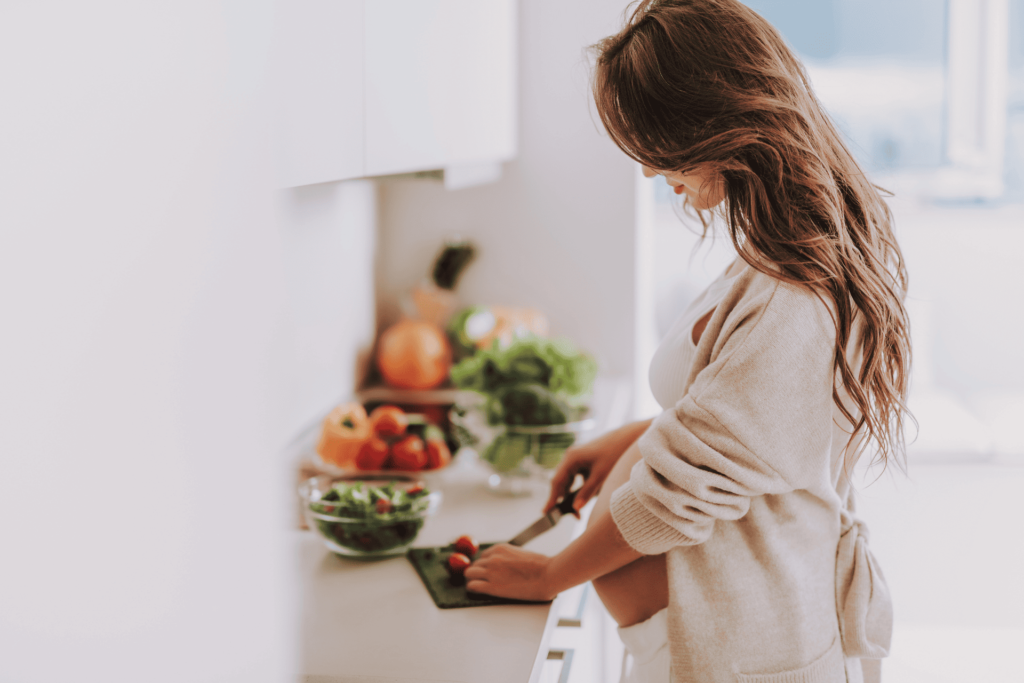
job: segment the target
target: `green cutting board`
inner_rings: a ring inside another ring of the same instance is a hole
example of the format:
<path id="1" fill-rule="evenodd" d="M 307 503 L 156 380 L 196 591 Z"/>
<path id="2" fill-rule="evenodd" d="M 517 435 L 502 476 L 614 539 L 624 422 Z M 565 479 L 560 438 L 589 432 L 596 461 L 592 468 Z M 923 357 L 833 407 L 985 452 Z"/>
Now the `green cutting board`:
<path id="1" fill-rule="evenodd" d="M 504 604 L 544 604 L 535 602 L 496 597 L 467 591 L 465 585 L 454 583 L 445 568 L 445 563 L 449 555 L 455 551 L 452 545 L 443 547 L 425 548 L 414 548 L 407 551 L 407 557 L 416 570 L 436 605 L 441 609 Z M 483 550 L 494 544 L 482 544 L 479 549 Z"/>

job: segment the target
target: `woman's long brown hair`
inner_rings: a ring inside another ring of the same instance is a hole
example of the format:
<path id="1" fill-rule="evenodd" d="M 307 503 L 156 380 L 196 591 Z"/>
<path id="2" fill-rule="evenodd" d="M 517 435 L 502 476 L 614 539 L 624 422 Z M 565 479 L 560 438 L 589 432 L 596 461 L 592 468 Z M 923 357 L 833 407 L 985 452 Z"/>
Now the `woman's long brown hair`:
<path id="1" fill-rule="evenodd" d="M 754 268 L 785 281 L 810 287 L 819 297 L 830 300 L 836 328 L 834 400 L 854 428 L 847 463 L 873 442 L 878 450 L 874 459 L 904 467 L 906 403 L 911 356 L 908 316 L 903 304 L 907 286 L 906 268 L 892 229 L 892 216 L 877 187 L 868 181 L 813 93 L 803 67 L 774 28 L 760 16 L 736 0 L 641 0 L 627 17 L 624 29 L 590 47 L 596 56 L 593 88 L 597 109 L 610 136 L 627 155 L 656 171 L 719 173 L 725 182 L 724 218 L 738 254 Z M 854 373 L 850 340 L 858 313 L 862 316 L 860 369 Z M 782 271 L 774 272 L 758 261 L 768 260 Z M 852 410 L 841 397 L 844 390 L 855 406 Z"/>

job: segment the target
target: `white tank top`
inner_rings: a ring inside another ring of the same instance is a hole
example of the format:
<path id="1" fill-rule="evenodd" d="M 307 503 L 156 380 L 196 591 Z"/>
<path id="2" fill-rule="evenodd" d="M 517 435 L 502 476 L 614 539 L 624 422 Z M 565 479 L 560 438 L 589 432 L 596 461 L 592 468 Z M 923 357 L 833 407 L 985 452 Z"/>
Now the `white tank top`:
<path id="1" fill-rule="evenodd" d="M 696 348 L 692 339 L 692 328 L 704 315 L 718 306 L 733 283 L 747 265 L 737 259 L 697 297 L 675 322 L 658 347 L 652 359 L 649 370 L 649 382 L 653 395 L 663 410 L 673 407 L 683 396 Z M 732 270 L 732 275 L 726 276 Z"/>

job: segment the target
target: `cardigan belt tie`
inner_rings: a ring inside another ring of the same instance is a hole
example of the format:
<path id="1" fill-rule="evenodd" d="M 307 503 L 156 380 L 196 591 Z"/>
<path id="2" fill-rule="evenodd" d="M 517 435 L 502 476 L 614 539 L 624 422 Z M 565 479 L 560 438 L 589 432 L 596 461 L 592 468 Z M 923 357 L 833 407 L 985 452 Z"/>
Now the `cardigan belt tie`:
<path id="1" fill-rule="evenodd" d="M 868 547 L 868 532 L 866 526 L 848 510 L 844 509 L 841 514 L 841 534 L 837 550 L 836 577 L 837 605 L 844 652 L 847 657 L 882 658 L 888 656 L 891 643 L 893 614 L 890 592 L 878 563 Z"/>

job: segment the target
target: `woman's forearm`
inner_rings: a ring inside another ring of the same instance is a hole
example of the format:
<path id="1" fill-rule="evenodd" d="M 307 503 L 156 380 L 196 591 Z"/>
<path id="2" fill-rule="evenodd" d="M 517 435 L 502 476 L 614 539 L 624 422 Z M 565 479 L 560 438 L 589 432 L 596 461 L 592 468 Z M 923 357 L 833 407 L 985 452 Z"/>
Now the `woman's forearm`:
<path id="1" fill-rule="evenodd" d="M 642 556 L 627 543 L 619 531 L 606 503 L 596 506 L 592 513 L 587 529 L 564 550 L 552 558 L 548 566 L 549 579 L 556 593 L 571 587 L 594 579 L 620 568 Z M 627 424 L 613 431 L 614 437 L 620 444 L 623 455 L 636 448 L 636 442 L 652 423 L 653 418 Z"/>
<path id="2" fill-rule="evenodd" d="M 617 441 L 622 444 L 622 453 L 639 438 L 649 427 L 653 421 L 653 418 L 647 419 L 629 423 L 620 427 L 612 432 L 615 436 Z"/>
<path id="3" fill-rule="evenodd" d="M 605 509 L 596 513 L 597 517 L 593 518 L 585 531 L 560 553 L 551 558 L 546 569 L 546 581 L 552 595 L 607 574 L 641 557 L 642 553 L 632 548 L 620 533 L 609 510 Z"/>
<path id="4" fill-rule="evenodd" d="M 468 589 L 475 592 L 527 600 L 549 600 L 563 590 L 608 574 L 640 558 L 642 554 L 631 547 L 618 530 L 606 501 L 598 500 L 592 512 L 587 529 L 557 556 L 549 557 L 507 544 L 499 544 L 484 550 L 465 572 Z M 610 483 L 617 486 L 628 480 L 627 468 L 641 458 L 636 440 L 649 427 L 650 421 L 642 421 L 625 426 L 605 435 L 605 448 L 621 445 L 622 451 L 609 450 L 615 457 L 604 464 L 610 469 L 623 469 Z M 563 483 L 556 481 L 552 491 L 564 491 L 575 472 L 564 464 L 559 473 Z M 608 477 L 607 471 L 599 475 L 592 471 L 584 487 L 603 484 Z M 577 503 L 581 500 L 582 489 L 577 494 Z M 553 505 L 554 492 L 547 508 Z"/>

